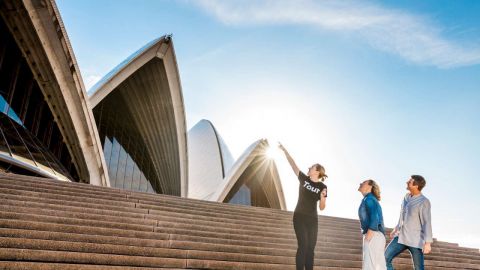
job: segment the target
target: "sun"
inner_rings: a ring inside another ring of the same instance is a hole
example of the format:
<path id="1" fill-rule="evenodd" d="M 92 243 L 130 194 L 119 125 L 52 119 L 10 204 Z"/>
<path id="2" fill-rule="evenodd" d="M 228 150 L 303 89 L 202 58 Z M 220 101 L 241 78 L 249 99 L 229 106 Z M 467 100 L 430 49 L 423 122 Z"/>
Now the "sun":
<path id="1" fill-rule="evenodd" d="M 280 150 L 276 147 L 269 146 L 266 151 L 266 156 L 270 159 L 277 159 L 280 155 Z"/>

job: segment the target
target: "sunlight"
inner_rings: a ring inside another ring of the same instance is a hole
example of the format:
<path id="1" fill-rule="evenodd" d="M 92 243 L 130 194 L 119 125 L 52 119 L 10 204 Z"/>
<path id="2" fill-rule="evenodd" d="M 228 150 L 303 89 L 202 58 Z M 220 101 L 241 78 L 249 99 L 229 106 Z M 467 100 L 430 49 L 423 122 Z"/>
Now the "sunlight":
<path id="1" fill-rule="evenodd" d="M 266 151 L 266 154 L 269 159 L 278 159 L 281 155 L 281 153 L 278 147 L 270 145 Z"/>

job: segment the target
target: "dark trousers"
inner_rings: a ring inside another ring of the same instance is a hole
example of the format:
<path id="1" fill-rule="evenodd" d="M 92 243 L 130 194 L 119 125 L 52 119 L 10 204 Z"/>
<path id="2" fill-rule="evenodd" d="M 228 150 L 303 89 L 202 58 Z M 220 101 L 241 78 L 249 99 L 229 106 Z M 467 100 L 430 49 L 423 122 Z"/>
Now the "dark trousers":
<path id="1" fill-rule="evenodd" d="M 413 262 L 415 270 L 424 270 L 424 257 L 422 249 L 417 248 L 408 246 L 398 243 L 398 237 L 396 237 L 391 240 L 385 251 L 385 257 L 387 266 L 387 270 L 394 270 L 392 263 L 393 259 L 406 249 L 408 249 L 412 257 Z"/>
<path id="2" fill-rule="evenodd" d="M 314 251 L 316 244 L 317 240 L 318 226 L 318 216 L 313 216 L 307 215 L 300 213 L 295 212 L 293 216 L 293 223 L 298 245 L 296 256 L 296 270 L 313 270 L 314 258 Z"/>

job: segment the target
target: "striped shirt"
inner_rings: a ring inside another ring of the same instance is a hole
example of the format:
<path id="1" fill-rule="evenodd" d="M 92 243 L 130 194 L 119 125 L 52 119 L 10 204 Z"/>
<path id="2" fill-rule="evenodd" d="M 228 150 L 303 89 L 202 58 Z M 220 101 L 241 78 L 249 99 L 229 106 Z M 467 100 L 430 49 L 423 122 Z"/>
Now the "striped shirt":
<path id="1" fill-rule="evenodd" d="M 431 206 L 430 202 L 422 193 L 414 196 L 407 194 L 402 203 L 399 221 L 396 227 L 398 239 L 398 243 L 413 247 L 422 249 L 424 244 L 427 242 L 433 242 L 432 234 L 431 215 Z"/>

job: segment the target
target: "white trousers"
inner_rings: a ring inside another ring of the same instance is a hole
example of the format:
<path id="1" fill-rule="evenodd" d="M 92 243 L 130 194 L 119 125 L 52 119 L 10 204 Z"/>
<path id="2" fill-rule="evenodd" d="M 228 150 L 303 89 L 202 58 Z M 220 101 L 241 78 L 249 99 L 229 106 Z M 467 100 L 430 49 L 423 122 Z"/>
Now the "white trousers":
<path id="1" fill-rule="evenodd" d="M 374 235 L 370 241 L 365 240 L 365 235 L 363 241 L 363 259 L 362 270 L 386 270 L 386 262 L 384 254 L 386 242 L 386 238 L 381 232 L 375 231 Z"/>

